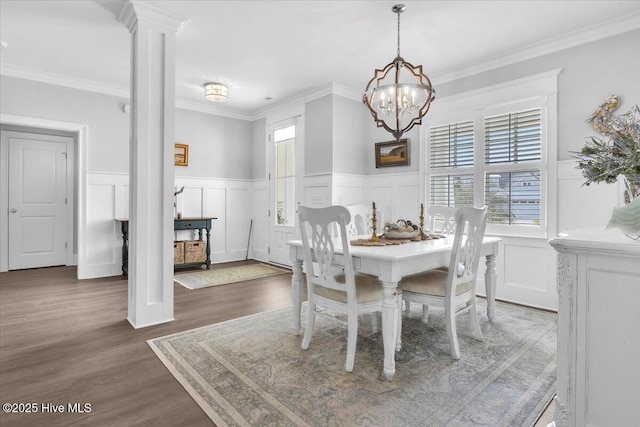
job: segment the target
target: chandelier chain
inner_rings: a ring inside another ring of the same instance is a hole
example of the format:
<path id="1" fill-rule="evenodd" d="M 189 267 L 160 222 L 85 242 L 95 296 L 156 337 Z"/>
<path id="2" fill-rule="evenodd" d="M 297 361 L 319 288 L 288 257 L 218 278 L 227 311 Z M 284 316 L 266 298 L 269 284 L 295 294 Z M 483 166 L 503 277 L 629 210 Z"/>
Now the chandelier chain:
<path id="1" fill-rule="evenodd" d="M 401 11 L 398 11 L 397 14 L 397 56 L 400 57 L 400 17 Z"/>

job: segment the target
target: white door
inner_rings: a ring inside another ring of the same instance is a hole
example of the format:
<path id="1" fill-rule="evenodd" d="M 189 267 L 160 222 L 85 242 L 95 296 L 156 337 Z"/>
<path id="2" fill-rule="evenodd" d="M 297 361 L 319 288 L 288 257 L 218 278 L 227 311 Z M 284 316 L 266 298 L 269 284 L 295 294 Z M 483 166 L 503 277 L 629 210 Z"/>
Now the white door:
<path id="1" fill-rule="evenodd" d="M 66 264 L 67 239 L 67 143 L 72 138 L 16 132 L 7 132 L 9 136 L 8 150 L 9 154 L 8 176 L 9 186 L 8 196 L 9 220 L 8 238 L 9 242 L 9 270 L 22 269 Z"/>
<path id="2" fill-rule="evenodd" d="M 267 259 L 271 262 L 286 265 L 292 265 L 289 256 L 289 248 L 285 242 L 298 238 L 299 234 L 297 227 L 297 195 L 299 191 L 299 164 L 300 148 L 299 144 L 300 138 L 300 126 L 296 126 L 296 119 L 278 123 L 270 128 L 269 139 L 269 162 L 270 166 L 269 183 L 270 187 L 269 230 L 270 239 Z"/>

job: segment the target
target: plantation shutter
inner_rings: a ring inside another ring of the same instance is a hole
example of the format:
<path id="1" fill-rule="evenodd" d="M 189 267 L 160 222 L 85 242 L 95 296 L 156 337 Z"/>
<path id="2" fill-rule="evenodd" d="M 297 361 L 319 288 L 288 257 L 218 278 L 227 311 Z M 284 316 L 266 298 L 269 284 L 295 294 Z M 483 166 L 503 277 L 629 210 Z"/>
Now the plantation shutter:
<path id="1" fill-rule="evenodd" d="M 541 112 L 540 108 L 499 115 L 485 118 L 485 164 L 512 163 L 541 160 Z"/>
<path id="2" fill-rule="evenodd" d="M 541 159 L 541 109 L 537 108 L 528 110 L 486 117 L 484 134 L 485 140 L 485 204 L 489 207 L 488 219 L 489 223 L 506 224 L 540 225 L 541 213 L 541 175 L 538 166 Z M 516 165 L 525 162 L 532 162 L 532 169 L 524 169 Z M 513 165 L 511 171 L 509 165 Z"/>
<path id="3" fill-rule="evenodd" d="M 448 206 L 452 207 L 467 206 L 473 206 L 474 188 L 473 182 L 474 178 L 473 174 L 467 174 L 463 175 L 443 175 L 431 177 L 430 194 L 430 206 Z"/>
<path id="4" fill-rule="evenodd" d="M 474 124 L 473 120 L 453 123 L 430 127 L 430 164 L 431 168 L 430 185 L 430 205 L 449 206 L 473 206 L 474 192 L 473 174 L 472 169 L 474 161 Z"/>
<path id="5" fill-rule="evenodd" d="M 440 126 L 432 127 L 430 131 L 430 140 L 431 168 L 437 168 L 448 167 L 473 166 L 474 141 L 473 134 L 473 121 L 467 121 L 465 122 L 448 124 Z"/>

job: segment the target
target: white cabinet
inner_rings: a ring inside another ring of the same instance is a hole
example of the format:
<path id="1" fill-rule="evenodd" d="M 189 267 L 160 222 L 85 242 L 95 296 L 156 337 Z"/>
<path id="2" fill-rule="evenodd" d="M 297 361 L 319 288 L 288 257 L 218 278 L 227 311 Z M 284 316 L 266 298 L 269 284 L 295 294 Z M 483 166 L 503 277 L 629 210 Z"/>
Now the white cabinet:
<path id="1" fill-rule="evenodd" d="M 617 426 L 640 426 L 640 241 L 635 241 L 625 236 L 619 230 L 582 229 L 560 234 L 549 242 L 558 253 L 557 282 L 559 296 L 558 319 L 558 364 L 557 393 L 555 409 L 555 425 L 559 427 L 568 426 Z"/>

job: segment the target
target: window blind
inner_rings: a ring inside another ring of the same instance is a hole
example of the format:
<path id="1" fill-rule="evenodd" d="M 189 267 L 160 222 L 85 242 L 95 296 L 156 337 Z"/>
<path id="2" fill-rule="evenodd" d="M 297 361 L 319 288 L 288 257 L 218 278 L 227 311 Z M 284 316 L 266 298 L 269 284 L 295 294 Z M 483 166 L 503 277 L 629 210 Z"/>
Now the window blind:
<path id="1" fill-rule="evenodd" d="M 431 168 L 467 166 L 472 166 L 474 159 L 473 155 L 474 151 L 474 144 L 473 121 L 466 121 L 464 122 L 447 124 L 439 126 L 435 126 L 430 129 L 430 142 Z"/>
<path id="2" fill-rule="evenodd" d="M 485 164 L 511 163 L 540 160 L 541 156 L 541 108 L 498 115 L 485 118 Z"/>
<path id="3" fill-rule="evenodd" d="M 473 177 L 472 173 L 467 175 L 451 175 L 431 176 L 430 185 L 430 204 L 433 205 L 457 207 L 462 206 L 473 206 L 474 192 Z"/>

